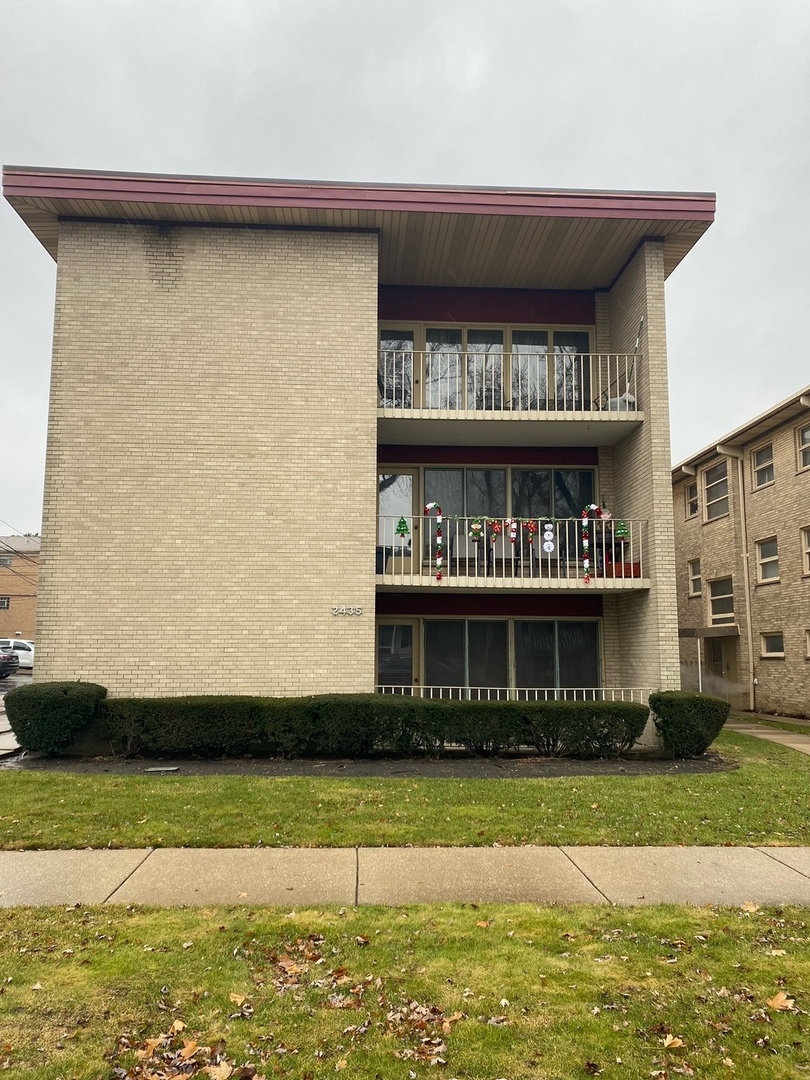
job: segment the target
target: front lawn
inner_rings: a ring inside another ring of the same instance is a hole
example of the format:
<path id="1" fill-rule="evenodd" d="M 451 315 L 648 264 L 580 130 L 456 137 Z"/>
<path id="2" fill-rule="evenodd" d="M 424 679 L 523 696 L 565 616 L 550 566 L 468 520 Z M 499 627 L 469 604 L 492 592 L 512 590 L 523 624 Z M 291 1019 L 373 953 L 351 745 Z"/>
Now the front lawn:
<path id="1" fill-rule="evenodd" d="M 0 1069 L 28 1080 L 115 1080 L 198 1076 L 207 1080 L 355 1078 L 359 1080 L 410 1080 L 432 1076 L 468 1080 L 557 1080 L 593 1076 L 623 1080 L 685 1077 L 784 1080 L 809 1070 L 810 938 L 807 909 L 762 910 L 749 903 L 738 909 L 648 908 L 634 909 L 459 906 L 281 912 L 271 910 L 87 908 L 0 910 Z"/>
<path id="2" fill-rule="evenodd" d="M 0 848 L 7 850 L 101 847 L 380 846 L 476 846 L 529 844 L 594 845 L 801 845 L 806 843 L 810 800 L 810 757 L 747 736 L 723 732 L 714 747 L 740 768 L 706 775 L 619 776 L 540 779 L 384 779 L 198 777 L 175 774 L 126 776 L 14 770 L 0 771 Z"/>

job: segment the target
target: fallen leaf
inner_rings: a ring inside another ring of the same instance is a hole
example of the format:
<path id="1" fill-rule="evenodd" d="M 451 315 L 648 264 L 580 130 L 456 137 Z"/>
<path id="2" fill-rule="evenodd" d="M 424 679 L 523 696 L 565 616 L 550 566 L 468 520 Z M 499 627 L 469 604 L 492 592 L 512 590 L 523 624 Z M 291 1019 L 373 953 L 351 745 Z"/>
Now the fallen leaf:
<path id="1" fill-rule="evenodd" d="M 481 928 L 487 928 L 491 925 L 491 921 L 487 920 L 476 921 L 476 927 Z"/>
<path id="2" fill-rule="evenodd" d="M 348 1063 L 346 1059 L 341 1059 L 336 1062 L 335 1067 L 335 1071 L 341 1071 L 346 1068 Z"/>
<path id="3" fill-rule="evenodd" d="M 210 1065 L 204 1070 L 215 1080 L 227 1080 L 233 1074 L 233 1069 L 231 1065 L 226 1062 L 222 1062 L 219 1064 Z"/>
<path id="4" fill-rule="evenodd" d="M 177 1033 L 181 1031 L 185 1030 L 187 1025 L 181 1019 L 177 1019 L 173 1021 L 170 1029 L 172 1033 Z"/>
<path id="5" fill-rule="evenodd" d="M 43 989 L 41 984 L 37 982 L 30 988 L 35 991 L 39 991 Z"/>
<path id="6" fill-rule="evenodd" d="M 674 1049 L 684 1046 L 684 1042 L 679 1037 L 668 1035 L 663 1040 L 664 1047 L 667 1049 Z"/>
<path id="7" fill-rule="evenodd" d="M 231 993 L 229 996 L 229 1000 L 234 1003 L 238 1006 L 242 1006 L 243 1002 L 247 1000 L 245 995 L 241 995 L 236 993 Z"/>
<path id="8" fill-rule="evenodd" d="M 184 1044 L 182 1049 L 179 1053 L 179 1057 L 184 1061 L 187 1061 L 195 1055 L 199 1048 L 197 1042 L 194 1040 L 184 1040 Z"/>
<path id="9" fill-rule="evenodd" d="M 735 1068 L 735 1064 L 731 1058 L 726 1057 L 722 1060 L 722 1064 L 727 1067 L 733 1069 Z"/>
<path id="10" fill-rule="evenodd" d="M 370 945 L 369 939 L 361 935 L 355 937 L 355 942 L 358 947 L 362 947 Z"/>
<path id="11" fill-rule="evenodd" d="M 753 913 L 760 910 L 760 905 L 750 902 L 744 902 L 741 906 L 741 910 L 746 912 Z"/>
<path id="12" fill-rule="evenodd" d="M 194 942 L 190 941 L 183 943 L 182 947 L 185 951 L 193 946 Z"/>
<path id="13" fill-rule="evenodd" d="M 795 1005 L 795 1000 L 788 997 L 784 992 L 780 991 L 772 998 L 765 1003 L 771 1008 L 776 1011 L 792 1011 Z"/>
<path id="14" fill-rule="evenodd" d="M 773 956 L 782 956 L 786 955 L 786 950 L 782 949 L 773 949 L 768 952 L 767 956 L 768 955 Z"/>

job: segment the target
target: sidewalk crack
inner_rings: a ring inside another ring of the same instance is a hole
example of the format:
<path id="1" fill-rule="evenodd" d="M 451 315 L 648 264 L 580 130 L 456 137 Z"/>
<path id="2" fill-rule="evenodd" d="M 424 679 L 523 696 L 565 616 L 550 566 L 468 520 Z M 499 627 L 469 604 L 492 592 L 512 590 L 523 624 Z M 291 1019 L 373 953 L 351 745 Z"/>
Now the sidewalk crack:
<path id="1" fill-rule="evenodd" d="M 561 852 L 569 861 L 574 867 L 592 886 L 606 901 L 609 904 L 613 905 L 613 901 L 597 886 L 595 882 L 574 860 L 561 846 L 556 849 Z"/>
<path id="2" fill-rule="evenodd" d="M 133 875 L 133 874 L 143 866 L 145 862 L 156 849 L 150 848 L 145 851 L 143 858 L 138 863 L 115 887 L 112 891 L 101 903 L 107 904 L 111 899 Z"/>
<path id="3" fill-rule="evenodd" d="M 780 865 L 785 867 L 808 880 L 810 880 L 810 875 L 771 854 L 772 851 L 777 851 L 780 849 L 771 849 L 762 847 L 758 847 L 757 850 L 764 854 Z"/>

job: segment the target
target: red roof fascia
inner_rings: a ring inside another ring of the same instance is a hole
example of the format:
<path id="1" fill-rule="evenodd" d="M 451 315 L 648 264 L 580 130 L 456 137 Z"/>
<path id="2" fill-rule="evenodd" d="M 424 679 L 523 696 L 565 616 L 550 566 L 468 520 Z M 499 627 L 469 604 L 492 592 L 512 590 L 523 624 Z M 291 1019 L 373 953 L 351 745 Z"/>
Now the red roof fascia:
<path id="1" fill-rule="evenodd" d="M 710 194 L 600 192 L 371 186 L 275 181 L 214 180 L 207 178 L 147 176 L 10 169 L 4 171 L 4 192 L 7 198 L 44 198 L 49 199 L 219 206 L 268 206 L 312 209 L 472 214 L 503 216 L 714 221 L 715 197 Z"/>

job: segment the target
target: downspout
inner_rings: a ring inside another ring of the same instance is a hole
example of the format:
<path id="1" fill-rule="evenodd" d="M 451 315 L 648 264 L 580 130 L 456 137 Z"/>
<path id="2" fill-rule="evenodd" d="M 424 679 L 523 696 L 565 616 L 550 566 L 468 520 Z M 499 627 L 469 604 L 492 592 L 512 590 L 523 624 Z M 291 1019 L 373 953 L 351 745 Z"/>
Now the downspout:
<path id="1" fill-rule="evenodd" d="M 720 444 L 716 452 L 736 459 L 737 465 L 739 496 L 740 530 L 743 554 L 742 558 L 743 562 L 744 604 L 748 658 L 749 711 L 755 711 L 755 679 L 750 590 L 750 559 L 749 555 L 743 461 L 745 456 L 739 448 Z"/>

